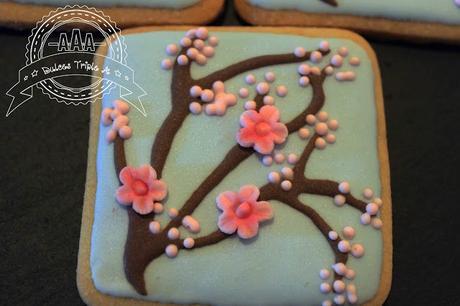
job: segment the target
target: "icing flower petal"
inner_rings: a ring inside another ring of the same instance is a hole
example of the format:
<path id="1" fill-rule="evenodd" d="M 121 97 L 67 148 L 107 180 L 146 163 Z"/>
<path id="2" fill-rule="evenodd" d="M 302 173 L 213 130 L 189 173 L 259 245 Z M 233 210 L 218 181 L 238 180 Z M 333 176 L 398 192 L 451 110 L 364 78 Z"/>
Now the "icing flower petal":
<path id="1" fill-rule="evenodd" d="M 269 154 L 273 151 L 274 147 L 274 141 L 270 139 L 266 138 L 262 138 L 264 139 L 259 139 L 256 143 L 255 141 L 254 149 L 258 152 L 262 154 Z"/>
<path id="2" fill-rule="evenodd" d="M 119 203 L 125 205 L 130 205 L 132 201 L 132 199 L 131 195 L 132 191 L 130 187 L 127 185 L 123 185 L 118 188 L 116 192 L 116 198 Z"/>
<path id="3" fill-rule="evenodd" d="M 238 224 L 238 236 L 244 239 L 248 239 L 252 238 L 256 236 L 258 232 L 259 225 L 257 217 L 253 217 L 247 218 L 250 220 L 245 220 L 245 222 L 242 222 Z"/>
<path id="4" fill-rule="evenodd" d="M 163 181 L 159 180 L 155 180 L 150 184 L 151 186 L 151 190 L 149 194 L 150 194 L 155 201 L 160 201 L 164 199 L 166 197 L 167 193 L 167 186 Z"/>
<path id="5" fill-rule="evenodd" d="M 235 203 L 237 195 L 235 192 L 227 191 L 218 195 L 217 200 L 216 198 L 217 206 L 217 207 L 222 210 L 228 210 L 232 209 L 234 203 Z"/>
<path id="6" fill-rule="evenodd" d="M 153 201 L 147 197 L 138 197 L 134 199 L 133 204 L 133 208 L 137 213 L 142 214 L 142 215 L 151 213 L 153 211 L 154 205 Z"/>
<path id="7" fill-rule="evenodd" d="M 258 188 L 256 186 L 252 185 L 246 185 L 241 187 L 238 193 L 239 200 L 242 202 L 246 201 L 249 202 L 256 202 L 260 194 L 260 192 Z"/>
<path id="8" fill-rule="evenodd" d="M 133 177 L 131 173 L 131 168 L 129 167 L 125 167 L 120 171 L 119 176 L 120 181 L 124 184 L 131 184 Z"/>
<path id="9" fill-rule="evenodd" d="M 219 229 L 223 232 L 227 234 L 232 234 L 237 230 L 238 226 L 236 218 L 235 218 L 233 213 L 228 213 L 224 212 L 219 216 L 218 223 Z"/>
<path id="10" fill-rule="evenodd" d="M 273 123 L 278 122 L 280 118 L 279 110 L 274 106 L 270 105 L 264 105 L 260 110 L 260 114 L 264 119 Z"/>
<path id="11" fill-rule="evenodd" d="M 270 220 L 273 216 L 273 212 L 271 207 L 269 203 L 265 201 L 259 201 L 261 202 L 256 202 L 258 203 L 254 205 L 255 211 L 254 213 L 260 221 Z"/>
<path id="12" fill-rule="evenodd" d="M 141 180 L 145 182 L 151 182 L 157 179 L 156 171 L 149 165 L 144 165 L 140 167 L 133 173 L 133 176 L 137 179 Z"/>
<path id="13" fill-rule="evenodd" d="M 237 141 L 241 146 L 246 147 L 250 147 L 254 145 L 254 140 L 257 138 L 255 134 L 253 129 L 249 128 L 241 128 L 237 134 Z"/>
<path id="14" fill-rule="evenodd" d="M 273 134 L 273 139 L 276 144 L 279 144 L 284 143 L 288 135 L 288 131 L 287 126 L 281 123 L 275 123 L 273 126 L 272 132 Z"/>

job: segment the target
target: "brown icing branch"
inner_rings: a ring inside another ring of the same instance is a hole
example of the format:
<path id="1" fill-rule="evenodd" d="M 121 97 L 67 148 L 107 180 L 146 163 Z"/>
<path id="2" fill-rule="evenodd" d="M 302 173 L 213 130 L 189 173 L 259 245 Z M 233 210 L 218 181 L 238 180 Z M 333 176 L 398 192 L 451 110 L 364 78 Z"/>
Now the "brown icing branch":
<path id="1" fill-rule="evenodd" d="M 331 6 L 337 7 L 338 6 L 338 2 L 335 0 L 319 0 L 322 2 Z"/>

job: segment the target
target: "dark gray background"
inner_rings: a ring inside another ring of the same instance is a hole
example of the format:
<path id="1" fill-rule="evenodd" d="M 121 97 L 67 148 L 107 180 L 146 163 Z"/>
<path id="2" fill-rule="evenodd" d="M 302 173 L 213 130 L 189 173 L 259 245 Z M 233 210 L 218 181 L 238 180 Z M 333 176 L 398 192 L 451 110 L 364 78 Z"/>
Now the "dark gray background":
<path id="1" fill-rule="evenodd" d="M 386 305 L 458 305 L 459 294 L 457 251 L 459 220 L 459 182 L 458 177 L 460 148 L 459 144 L 460 96 L 460 51 L 458 47 L 438 45 L 421 45 L 399 42 L 383 42 L 369 39 L 379 59 L 382 74 L 392 181 L 394 254 L 393 285 Z M 0 305 L 82 305 L 76 286 L 76 270 L 87 157 L 89 114 L 89 106 L 68 106 L 51 101 L 38 90 L 33 98 L 7 118 L 3 118 L 11 99 L 4 94 L 16 82 L 18 70 L 25 64 L 24 51 L 30 31 L 19 32 L 0 28 L 0 195 Z M 228 7 L 226 13 L 214 24 L 219 25 L 245 24 L 236 18 L 232 8 Z"/>

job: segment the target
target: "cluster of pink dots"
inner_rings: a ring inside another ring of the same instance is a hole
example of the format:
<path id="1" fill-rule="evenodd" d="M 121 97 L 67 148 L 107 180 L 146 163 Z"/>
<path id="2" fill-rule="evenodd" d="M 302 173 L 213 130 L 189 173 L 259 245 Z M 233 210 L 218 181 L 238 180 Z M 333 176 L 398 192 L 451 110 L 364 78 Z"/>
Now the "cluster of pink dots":
<path id="1" fill-rule="evenodd" d="M 208 58 L 213 57 L 215 52 L 215 48 L 218 44 L 219 40 L 216 36 L 209 36 L 208 30 L 204 27 L 200 27 L 195 29 L 190 29 L 180 41 L 179 46 L 176 44 L 171 44 L 167 45 L 166 50 L 167 55 L 174 56 L 177 63 L 182 66 L 187 65 L 193 61 L 200 65 L 206 65 Z M 168 58 L 161 61 L 161 67 L 165 70 L 171 69 L 174 65 L 173 59 Z"/>
<path id="2" fill-rule="evenodd" d="M 270 83 L 272 83 L 276 80 L 276 76 L 274 72 L 269 71 L 264 74 L 264 81 L 257 83 L 256 78 L 253 74 L 249 74 L 244 78 L 246 85 L 256 85 L 256 92 L 260 95 L 264 95 L 263 101 L 265 105 L 274 105 L 275 101 L 274 97 L 267 94 L 270 92 L 271 87 Z M 277 97 L 283 97 L 287 96 L 288 92 L 287 86 L 283 85 L 278 85 L 275 89 Z M 244 103 L 244 108 L 247 110 L 256 109 L 256 101 L 250 100 Z M 249 97 L 249 90 L 243 86 L 238 93 L 239 97 L 244 99 Z"/>
<path id="3" fill-rule="evenodd" d="M 205 106 L 205 113 L 208 115 L 215 115 L 222 116 L 226 113 L 227 107 L 235 105 L 237 103 L 237 99 L 235 95 L 230 93 L 225 92 L 225 84 L 221 81 L 217 81 L 212 84 L 212 89 L 203 89 L 199 86 L 195 85 L 190 88 L 190 96 L 193 98 L 199 98 L 203 103 L 207 103 Z M 203 108 L 200 102 L 195 101 L 190 103 L 189 108 L 190 112 L 194 114 L 200 114 Z"/>
<path id="4" fill-rule="evenodd" d="M 333 299 L 333 302 L 338 305 L 342 305 L 347 301 L 354 305 L 358 299 L 355 285 L 351 283 L 345 284 L 344 278 L 351 281 L 355 278 L 356 272 L 352 269 L 348 267 L 343 263 L 339 262 L 332 265 L 330 270 L 326 268 L 320 270 L 319 276 L 323 281 L 320 286 L 320 291 L 325 294 L 333 292 L 336 294 Z M 342 230 L 342 235 L 346 240 L 340 240 L 338 244 L 338 250 L 343 253 L 349 253 L 356 258 L 361 258 L 364 254 L 364 247 L 359 243 L 351 244 L 350 241 L 356 236 L 356 230 L 350 226 L 345 226 Z M 334 241 L 340 238 L 336 231 L 330 231 L 328 234 L 329 239 Z M 330 284 L 328 280 L 333 272 L 343 278 L 334 280 Z M 332 301 L 326 300 L 322 305 L 332 305 Z"/>
<path id="5" fill-rule="evenodd" d="M 191 216 L 187 215 L 182 220 L 182 225 L 185 229 L 191 233 L 199 233 L 201 229 L 200 223 L 196 219 Z M 176 243 L 169 243 L 165 249 L 165 253 L 168 257 L 173 258 L 177 256 L 179 249 Z M 168 230 L 166 234 L 168 239 L 172 242 L 176 241 L 180 239 L 180 233 L 179 228 L 173 227 Z M 151 221 L 149 224 L 149 229 L 152 234 L 158 234 L 162 231 L 160 221 Z M 195 244 L 195 239 L 188 237 L 182 240 L 182 244 L 184 248 L 189 249 L 193 248 Z M 164 206 L 160 203 L 155 203 L 154 208 L 154 212 L 157 214 L 161 214 L 164 210 Z M 179 213 L 176 208 L 170 208 L 168 211 L 168 216 L 172 219 L 177 217 Z"/>
<path id="6" fill-rule="evenodd" d="M 129 104 L 121 100 L 116 100 L 112 102 L 113 107 L 104 108 L 101 115 L 101 120 L 103 125 L 106 126 L 112 125 L 110 130 L 106 133 L 106 140 L 109 142 L 113 142 L 118 135 L 123 139 L 129 139 L 132 135 L 132 128 L 128 126 L 129 122 L 129 119 L 126 115 L 130 110 Z"/>
<path id="7" fill-rule="evenodd" d="M 377 229 L 381 229 L 383 225 L 382 220 L 377 216 L 383 204 L 382 200 L 378 197 L 374 197 L 374 191 L 368 187 L 363 190 L 362 194 L 365 199 L 367 203 L 366 208 L 366 212 L 360 216 L 360 220 L 361 224 L 366 225 L 370 224 L 373 228 Z M 334 204 L 340 207 L 344 206 L 346 202 L 346 198 L 345 195 L 350 193 L 350 184 L 345 181 L 339 184 L 338 189 L 340 193 L 334 197 Z"/>
<path id="8" fill-rule="evenodd" d="M 315 141 L 315 147 L 321 150 L 326 148 L 327 144 L 332 144 L 336 142 L 336 136 L 330 132 L 332 131 L 336 131 L 339 126 L 338 121 L 334 119 L 329 119 L 328 113 L 324 111 L 320 111 L 317 115 L 310 114 L 305 117 L 305 120 L 308 125 L 313 127 L 314 132 L 318 136 Z M 310 129 L 306 127 L 299 129 L 298 134 L 301 139 L 306 139 L 310 138 L 311 134 Z"/>
<path id="9" fill-rule="evenodd" d="M 294 172 L 292 168 L 288 166 L 284 166 L 286 167 L 282 167 L 280 171 L 272 171 L 268 174 L 267 178 L 268 182 L 275 184 L 279 184 L 283 190 L 288 191 L 292 188 L 292 181 L 294 177 Z M 275 162 L 278 164 L 282 164 L 286 159 L 285 154 L 279 151 L 275 152 L 273 156 L 267 155 L 262 158 L 262 163 L 267 166 L 271 166 Z M 296 164 L 298 160 L 298 155 L 294 153 L 289 153 L 287 157 L 287 162 L 292 166 Z"/>

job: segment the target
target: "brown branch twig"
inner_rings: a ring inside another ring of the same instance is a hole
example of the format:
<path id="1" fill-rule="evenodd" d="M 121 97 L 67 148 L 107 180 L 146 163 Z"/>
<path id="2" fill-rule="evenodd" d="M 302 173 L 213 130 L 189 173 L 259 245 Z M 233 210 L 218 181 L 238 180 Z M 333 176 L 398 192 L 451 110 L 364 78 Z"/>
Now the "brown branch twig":
<path id="1" fill-rule="evenodd" d="M 319 0 L 322 2 L 329 5 L 334 7 L 338 7 L 338 2 L 335 0 Z"/>

